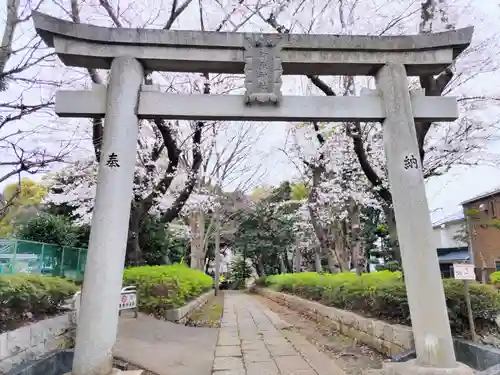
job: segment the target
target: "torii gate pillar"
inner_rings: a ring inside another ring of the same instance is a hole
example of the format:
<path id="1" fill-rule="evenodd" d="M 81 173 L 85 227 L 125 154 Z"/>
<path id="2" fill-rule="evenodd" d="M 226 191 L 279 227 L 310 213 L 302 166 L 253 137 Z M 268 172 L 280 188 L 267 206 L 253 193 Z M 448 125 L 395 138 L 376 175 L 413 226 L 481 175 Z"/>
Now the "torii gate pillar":
<path id="1" fill-rule="evenodd" d="M 383 138 L 390 186 L 397 226 L 398 239 L 400 244 L 402 263 L 418 361 L 426 365 L 448 368 L 457 366 L 439 265 L 433 242 L 432 225 L 426 196 L 424 178 L 419 153 L 406 71 L 403 65 L 389 64 L 380 69 L 376 77 L 377 86 L 382 98 L 386 112 L 386 117 L 383 123 Z"/>
<path id="2" fill-rule="evenodd" d="M 133 187 L 138 133 L 138 120 L 136 111 L 140 90 L 144 75 L 142 66 L 136 59 L 129 57 L 116 57 L 111 64 L 106 100 L 107 107 L 98 173 L 97 189 L 91 225 L 91 231 L 77 328 L 72 375 L 106 375 L 112 372 L 113 356 L 112 350 L 116 340 L 119 315 L 119 305 L 126 248 Z"/>

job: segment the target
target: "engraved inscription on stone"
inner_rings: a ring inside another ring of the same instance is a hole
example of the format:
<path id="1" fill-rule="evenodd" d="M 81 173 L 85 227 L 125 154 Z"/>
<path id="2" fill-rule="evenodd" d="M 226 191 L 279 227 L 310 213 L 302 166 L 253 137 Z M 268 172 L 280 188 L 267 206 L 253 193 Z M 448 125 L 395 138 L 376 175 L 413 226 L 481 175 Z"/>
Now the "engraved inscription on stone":
<path id="1" fill-rule="evenodd" d="M 414 154 L 410 154 L 404 157 L 404 169 L 407 170 L 414 169 L 418 169 L 419 167 L 418 161 Z"/>
<path id="2" fill-rule="evenodd" d="M 250 37 L 245 39 L 245 50 L 244 54 L 245 60 L 245 85 L 246 89 L 245 96 L 245 100 L 246 104 L 259 103 L 270 103 L 276 105 L 279 103 L 282 97 L 281 88 L 282 82 L 281 78 L 282 72 L 282 68 L 280 55 L 282 42 L 282 36 L 278 34 L 265 36 L 263 35 Z"/>
<path id="3" fill-rule="evenodd" d="M 117 154 L 113 152 L 108 157 L 107 162 L 106 160 L 106 165 L 111 168 L 116 168 L 120 167 Z"/>

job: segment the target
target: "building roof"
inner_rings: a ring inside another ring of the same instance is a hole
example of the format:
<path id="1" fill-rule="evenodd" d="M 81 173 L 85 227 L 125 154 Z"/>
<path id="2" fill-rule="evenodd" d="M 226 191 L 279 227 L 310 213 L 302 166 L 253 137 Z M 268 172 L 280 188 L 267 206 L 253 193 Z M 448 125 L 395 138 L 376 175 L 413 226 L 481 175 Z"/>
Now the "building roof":
<path id="1" fill-rule="evenodd" d="M 456 251 L 448 252 L 448 253 L 441 255 L 438 256 L 439 263 L 440 262 L 446 263 L 451 262 L 449 263 L 456 261 L 465 261 L 470 259 L 470 255 L 468 250 L 458 250 Z"/>
<path id="2" fill-rule="evenodd" d="M 462 221 L 465 219 L 464 214 L 462 211 L 447 216 L 435 222 L 433 222 L 433 228 L 435 228 L 445 224 L 453 223 Z"/>
<path id="3" fill-rule="evenodd" d="M 476 201 L 486 198 L 499 194 L 500 194 L 500 187 L 498 187 L 493 190 L 477 195 L 461 203 L 463 205 L 475 202 Z"/>

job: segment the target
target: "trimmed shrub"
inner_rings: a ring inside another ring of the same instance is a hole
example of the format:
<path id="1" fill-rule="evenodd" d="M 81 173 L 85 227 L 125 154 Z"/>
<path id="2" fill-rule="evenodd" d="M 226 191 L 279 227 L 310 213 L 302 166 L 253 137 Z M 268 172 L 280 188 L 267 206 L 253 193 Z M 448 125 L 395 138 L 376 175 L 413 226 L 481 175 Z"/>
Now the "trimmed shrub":
<path id="1" fill-rule="evenodd" d="M 411 323 L 405 285 L 400 272 L 381 271 L 373 273 L 367 273 L 360 276 L 350 272 L 335 274 L 320 274 L 312 272 L 269 276 L 259 280 L 259 285 L 269 287 L 275 290 L 293 294 L 308 299 L 318 301 L 326 305 L 357 312 L 361 314 L 394 323 L 410 325 Z M 500 313 L 500 293 L 493 286 L 471 282 L 469 289 L 474 318 L 478 332 L 490 329 L 497 330 L 495 319 Z M 451 327 L 456 334 L 468 331 L 468 320 L 462 280 L 444 279 L 443 282 Z"/>
<path id="2" fill-rule="evenodd" d="M 490 278 L 490 282 L 496 287 L 500 287 L 500 272 L 498 271 L 492 273 L 489 278 Z"/>
<path id="3" fill-rule="evenodd" d="M 0 331 L 10 328 L 27 320 L 35 320 L 56 314 L 66 300 L 71 297 L 79 289 L 76 285 L 69 281 L 61 278 L 48 276 L 19 274 L 20 275 L 0 275 Z"/>
<path id="4" fill-rule="evenodd" d="M 159 266 L 144 266 L 128 268 L 124 271 L 123 280 L 123 286 L 134 285 L 137 287 L 139 309 L 144 312 L 154 315 L 161 318 L 165 316 L 167 310 L 180 307 L 212 288 L 213 282 L 211 277 L 200 271 L 191 269 L 184 265 L 176 264 L 177 265 Z"/>

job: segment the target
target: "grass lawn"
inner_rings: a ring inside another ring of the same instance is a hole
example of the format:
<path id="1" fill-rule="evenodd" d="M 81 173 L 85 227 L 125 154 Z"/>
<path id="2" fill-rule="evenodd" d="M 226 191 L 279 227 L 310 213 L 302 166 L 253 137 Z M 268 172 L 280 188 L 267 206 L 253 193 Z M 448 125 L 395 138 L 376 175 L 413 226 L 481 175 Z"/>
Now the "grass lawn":
<path id="1" fill-rule="evenodd" d="M 224 304 L 224 292 L 220 291 L 218 295 L 212 298 L 200 309 L 194 312 L 190 317 L 186 325 L 190 326 L 201 327 L 209 327 L 216 328 L 220 327 L 220 320 L 222 316 Z"/>

